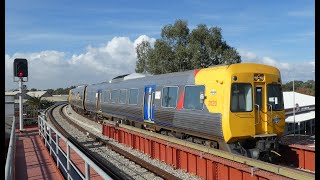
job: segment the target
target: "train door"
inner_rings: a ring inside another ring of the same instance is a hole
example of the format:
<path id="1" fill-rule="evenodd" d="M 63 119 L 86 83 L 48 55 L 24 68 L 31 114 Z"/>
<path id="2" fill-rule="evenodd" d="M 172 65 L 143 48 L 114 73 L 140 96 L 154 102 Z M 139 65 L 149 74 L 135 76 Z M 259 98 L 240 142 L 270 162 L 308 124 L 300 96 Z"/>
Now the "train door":
<path id="1" fill-rule="evenodd" d="M 267 106 L 268 110 L 267 108 L 268 123 L 270 124 L 268 127 L 268 133 L 273 133 L 281 131 L 282 128 L 281 127 L 285 125 L 285 122 L 283 121 L 279 124 L 281 120 L 285 119 L 284 112 L 284 106 L 283 97 L 282 88 L 280 84 L 268 84 L 267 87 L 267 99 L 266 97 L 267 103 L 266 101 Z"/>
<path id="2" fill-rule="evenodd" d="M 144 120 L 145 122 L 154 123 L 154 101 L 155 91 L 155 87 L 154 85 L 152 86 L 145 86 L 144 91 Z"/>
<path id="3" fill-rule="evenodd" d="M 102 92 L 103 91 L 99 90 L 98 91 L 96 94 L 96 107 L 97 111 L 101 111 L 101 106 Z"/>
<path id="4" fill-rule="evenodd" d="M 260 84 L 255 84 L 254 90 L 255 106 L 255 115 L 256 119 L 255 124 L 256 134 L 264 134 L 265 132 L 265 115 L 267 115 L 263 112 L 266 112 L 265 105 L 264 107 L 265 102 L 263 102 L 264 96 L 264 90 L 263 85 L 259 83 Z"/>

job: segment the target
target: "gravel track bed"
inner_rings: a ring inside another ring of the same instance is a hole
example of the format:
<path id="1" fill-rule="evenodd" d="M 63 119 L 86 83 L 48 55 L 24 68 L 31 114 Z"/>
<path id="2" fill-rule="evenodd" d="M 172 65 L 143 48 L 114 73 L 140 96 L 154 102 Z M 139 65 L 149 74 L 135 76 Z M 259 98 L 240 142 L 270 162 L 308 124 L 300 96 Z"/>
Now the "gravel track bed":
<path id="1" fill-rule="evenodd" d="M 55 108 L 53 111 L 53 115 L 57 122 L 69 133 L 75 138 L 83 145 L 96 155 L 100 156 L 104 161 L 105 164 L 113 165 L 133 179 L 141 180 L 144 179 L 151 179 L 158 180 L 162 179 L 162 178 L 145 169 L 140 166 L 129 160 L 123 156 L 111 150 L 105 146 L 100 144 L 93 139 L 88 137 L 83 133 L 67 122 L 63 119 L 59 113 L 59 108 Z"/>
<path id="2" fill-rule="evenodd" d="M 156 159 L 153 159 L 149 156 L 141 152 L 130 147 L 128 147 L 115 141 L 115 140 L 102 135 L 102 125 L 83 117 L 73 110 L 70 105 L 67 105 L 63 110 L 63 111 L 67 117 L 70 117 L 70 119 L 76 122 L 85 129 L 89 132 L 94 134 L 103 139 L 107 140 L 114 145 L 121 148 L 122 149 L 143 160 L 152 164 L 174 175 L 179 178 L 184 179 L 200 180 L 201 178 L 186 172 L 185 171 L 180 169 L 176 169 L 172 166 L 168 165 L 164 162 L 160 161 Z M 100 130 L 100 132 L 97 132 L 97 130 L 93 131 L 88 127 L 93 127 L 93 126 Z"/>

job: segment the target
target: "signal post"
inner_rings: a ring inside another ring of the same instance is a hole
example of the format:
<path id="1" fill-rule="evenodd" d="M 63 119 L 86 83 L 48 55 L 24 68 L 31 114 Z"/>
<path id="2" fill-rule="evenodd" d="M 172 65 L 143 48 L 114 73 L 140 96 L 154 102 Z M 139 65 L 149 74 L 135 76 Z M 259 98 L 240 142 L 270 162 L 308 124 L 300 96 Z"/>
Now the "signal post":
<path id="1" fill-rule="evenodd" d="M 23 131 L 23 82 L 27 82 L 28 80 L 28 63 L 26 59 L 18 58 L 16 58 L 13 64 L 14 82 L 19 82 L 19 92 L 20 90 L 19 97 L 19 117 L 20 131 Z M 18 79 L 18 80 L 16 79 L 17 77 Z"/>

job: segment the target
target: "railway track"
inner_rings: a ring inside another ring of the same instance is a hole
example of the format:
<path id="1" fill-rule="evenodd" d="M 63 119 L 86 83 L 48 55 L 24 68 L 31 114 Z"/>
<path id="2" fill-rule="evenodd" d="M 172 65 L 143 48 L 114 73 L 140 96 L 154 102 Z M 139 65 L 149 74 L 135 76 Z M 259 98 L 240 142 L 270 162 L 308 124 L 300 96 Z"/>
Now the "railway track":
<path id="1" fill-rule="evenodd" d="M 144 168 L 158 176 L 164 179 L 181 179 L 177 177 L 158 167 L 133 155 L 130 153 L 114 145 L 107 140 L 101 138 L 88 131 L 82 127 L 78 124 L 71 120 L 63 113 L 63 108 L 68 104 L 60 105 L 59 112 L 60 116 L 71 125 L 73 126 L 78 130 L 85 134 L 89 138 L 93 139 L 101 144 L 106 146 L 113 151 L 123 156 L 138 165 Z M 71 135 L 57 122 L 53 116 L 53 109 L 59 107 L 58 105 L 48 111 L 47 115 L 48 115 L 50 120 L 59 131 L 69 140 L 74 144 L 85 154 L 91 159 L 102 169 L 109 174 L 114 179 L 133 179 L 125 173 L 114 167 L 111 168 L 104 163 L 101 159 L 92 153 L 89 152 L 86 147 L 82 145 Z M 143 180 L 143 176 L 142 177 Z"/>
<path id="2" fill-rule="evenodd" d="M 66 138 L 79 149 L 83 153 L 88 157 L 96 164 L 113 179 L 129 179 L 126 175 L 119 172 L 120 171 L 115 171 L 115 169 L 105 165 L 105 164 L 94 155 L 87 150 L 84 146 L 79 143 L 77 139 L 76 139 L 61 126 L 55 119 L 53 115 L 53 111 L 54 109 L 59 107 L 59 104 L 58 106 L 52 107 L 52 108 L 48 110 L 47 115 L 49 117 L 50 121 L 62 135 Z"/>

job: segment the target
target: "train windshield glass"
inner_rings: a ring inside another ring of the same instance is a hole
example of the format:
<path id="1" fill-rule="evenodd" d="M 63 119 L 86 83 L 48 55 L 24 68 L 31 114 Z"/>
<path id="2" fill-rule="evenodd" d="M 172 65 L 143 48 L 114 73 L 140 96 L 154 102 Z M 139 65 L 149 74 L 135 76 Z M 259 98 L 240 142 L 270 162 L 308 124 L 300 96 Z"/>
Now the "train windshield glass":
<path id="1" fill-rule="evenodd" d="M 279 111 L 284 109 L 284 105 L 282 91 L 281 85 L 277 84 L 270 84 L 267 86 L 268 96 L 268 105 L 270 109 L 270 105 L 272 106 L 272 110 Z"/>
<path id="2" fill-rule="evenodd" d="M 251 84 L 237 83 L 233 83 L 231 89 L 231 111 L 234 112 L 248 112 L 252 111 L 252 88 Z"/>

